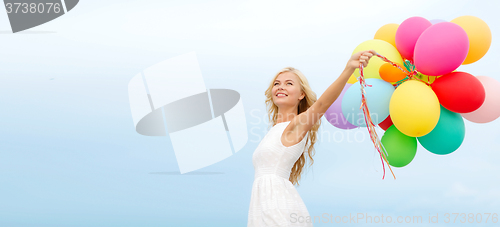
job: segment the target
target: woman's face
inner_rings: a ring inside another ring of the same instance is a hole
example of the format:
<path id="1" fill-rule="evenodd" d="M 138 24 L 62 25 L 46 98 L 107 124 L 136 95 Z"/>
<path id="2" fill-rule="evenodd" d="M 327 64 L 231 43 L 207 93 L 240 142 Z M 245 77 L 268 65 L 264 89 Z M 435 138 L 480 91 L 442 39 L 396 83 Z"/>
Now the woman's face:
<path id="1" fill-rule="evenodd" d="M 291 72 L 284 72 L 279 75 L 274 82 L 273 89 L 272 88 L 273 99 L 274 103 L 279 107 L 292 106 L 298 106 L 300 100 L 304 98 L 304 95 L 301 89 L 299 79 L 297 75 Z"/>

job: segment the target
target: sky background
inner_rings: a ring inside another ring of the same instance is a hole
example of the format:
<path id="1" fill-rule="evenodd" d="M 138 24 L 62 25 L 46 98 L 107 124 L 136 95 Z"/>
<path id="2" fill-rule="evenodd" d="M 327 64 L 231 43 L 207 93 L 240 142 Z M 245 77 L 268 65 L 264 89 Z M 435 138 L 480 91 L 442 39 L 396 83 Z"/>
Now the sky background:
<path id="1" fill-rule="evenodd" d="M 252 153 L 268 130 L 264 93 L 273 75 L 283 67 L 291 66 L 303 71 L 318 96 L 339 76 L 356 45 L 372 38 L 380 27 L 389 23 L 399 23 L 412 16 L 449 21 L 459 16 L 472 15 L 481 18 L 489 25 L 493 38 L 489 52 L 479 61 L 458 69 L 476 75 L 490 76 L 500 81 L 500 30 L 499 1 L 432 0 L 404 1 L 383 0 L 379 1 L 271 1 L 267 0 L 233 1 L 83 0 L 72 10 L 59 18 L 24 32 L 12 34 L 7 13 L 0 14 L 0 226 L 246 226 L 253 176 Z M 432 154 L 419 145 L 415 158 L 408 166 L 393 169 L 397 180 L 388 172 L 382 181 L 382 166 L 365 128 L 350 130 L 336 129 L 323 118 L 313 166 L 304 173 L 297 189 L 312 216 L 327 214 L 343 217 L 360 213 L 371 216 L 422 216 L 423 224 L 399 224 L 403 226 L 449 226 L 443 221 L 446 213 L 483 214 L 483 226 L 492 226 L 491 219 L 485 224 L 486 213 L 500 213 L 500 119 L 483 125 L 465 121 L 466 135 L 461 148 L 448 155 L 440 156 Z M 128 99 L 128 82 L 139 72 L 159 62 L 192 51 L 196 52 L 206 87 L 232 89 L 241 93 L 250 137 L 245 147 L 227 159 L 191 173 L 180 175 L 169 137 L 142 136 L 135 131 Z M 439 214 L 439 224 L 428 224 L 428 216 Z M 344 223 L 345 226 L 365 226 L 364 220 L 360 223 Z M 314 223 L 314 226 L 331 226 L 338 223 Z"/>

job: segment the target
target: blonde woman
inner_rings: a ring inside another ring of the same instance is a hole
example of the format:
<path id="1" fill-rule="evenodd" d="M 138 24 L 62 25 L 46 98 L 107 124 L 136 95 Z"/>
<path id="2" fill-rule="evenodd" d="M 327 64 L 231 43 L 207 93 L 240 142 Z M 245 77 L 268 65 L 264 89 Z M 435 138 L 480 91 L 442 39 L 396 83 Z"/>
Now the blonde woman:
<path id="1" fill-rule="evenodd" d="M 272 127 L 257 147 L 253 155 L 253 162 L 255 173 L 248 216 L 248 226 L 313 226 L 312 220 L 304 203 L 293 185 L 297 185 L 308 155 L 312 166 L 314 151 L 314 145 L 317 139 L 317 132 L 321 123 L 320 119 L 340 94 L 352 73 L 361 63 L 366 66 L 370 58 L 376 53 L 372 50 L 356 53 L 352 55 L 340 76 L 332 83 L 317 101 L 316 94 L 312 91 L 306 78 L 300 71 L 291 67 L 284 68 L 274 76 L 268 88 L 265 92 L 269 118 Z"/>

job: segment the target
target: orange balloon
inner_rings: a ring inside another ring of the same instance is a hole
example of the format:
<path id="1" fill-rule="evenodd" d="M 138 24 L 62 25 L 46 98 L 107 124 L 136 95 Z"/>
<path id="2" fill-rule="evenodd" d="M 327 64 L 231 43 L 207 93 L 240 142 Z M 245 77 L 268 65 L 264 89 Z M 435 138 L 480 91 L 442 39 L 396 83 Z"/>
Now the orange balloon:
<path id="1" fill-rule="evenodd" d="M 397 28 L 398 30 L 399 25 L 398 24 L 390 23 L 392 24 L 387 24 L 378 29 L 374 37 L 374 39 L 378 39 L 383 40 L 391 44 L 395 47 L 396 47 L 395 39 Z"/>
<path id="2" fill-rule="evenodd" d="M 463 28 L 467 34 L 469 39 L 469 50 L 467 56 L 462 65 L 470 64 L 475 62 L 482 58 L 488 51 L 490 47 L 492 40 L 492 36 L 491 31 L 488 25 L 484 21 L 477 17 L 473 16 L 461 16 L 450 21 L 457 24 Z"/>
<path id="3" fill-rule="evenodd" d="M 405 78 L 406 76 L 406 74 L 398 68 L 388 63 L 384 63 L 380 68 L 379 71 L 380 77 L 384 80 L 388 82 L 396 82 L 401 80 Z M 400 66 L 402 65 L 395 63 L 398 65 L 403 68 L 404 68 L 404 66 Z"/>

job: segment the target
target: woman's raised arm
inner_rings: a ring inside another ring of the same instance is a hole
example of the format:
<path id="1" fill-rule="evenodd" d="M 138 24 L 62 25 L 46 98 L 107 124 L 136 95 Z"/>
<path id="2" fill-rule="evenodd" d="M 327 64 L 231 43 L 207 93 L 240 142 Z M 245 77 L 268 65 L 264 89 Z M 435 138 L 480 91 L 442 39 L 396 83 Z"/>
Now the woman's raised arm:
<path id="1" fill-rule="evenodd" d="M 300 134 L 304 133 L 310 130 L 315 123 L 319 120 L 338 97 L 341 93 L 349 78 L 353 73 L 355 69 L 359 67 L 361 62 L 365 68 L 366 67 L 370 58 L 377 53 L 372 50 L 369 51 L 363 51 L 353 54 L 347 63 L 345 68 L 339 77 L 333 82 L 313 105 L 308 109 L 294 118 L 292 122 L 294 129 L 292 129 Z"/>

